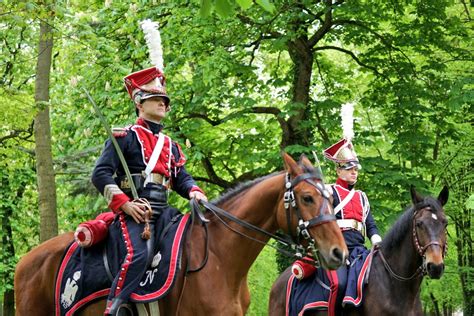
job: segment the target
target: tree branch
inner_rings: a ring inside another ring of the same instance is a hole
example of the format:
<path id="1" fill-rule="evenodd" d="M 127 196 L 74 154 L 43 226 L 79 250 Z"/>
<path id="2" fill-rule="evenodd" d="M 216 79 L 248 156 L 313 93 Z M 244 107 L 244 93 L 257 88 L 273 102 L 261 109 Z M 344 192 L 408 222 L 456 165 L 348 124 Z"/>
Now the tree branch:
<path id="1" fill-rule="evenodd" d="M 289 139 L 290 135 L 290 128 L 288 122 L 282 117 L 280 109 L 273 107 L 253 107 L 251 110 L 252 113 L 256 113 L 273 114 L 276 118 L 282 130 L 282 139 L 280 144 L 280 148 L 284 149 L 285 145 L 285 140 Z"/>
<path id="2" fill-rule="evenodd" d="M 232 183 L 222 178 L 217 175 L 209 158 L 207 157 L 203 157 L 205 158 L 201 161 L 204 167 L 209 178 L 195 177 L 196 180 L 204 181 L 206 182 L 215 184 L 221 187 L 226 189 L 232 187 Z"/>
<path id="3" fill-rule="evenodd" d="M 314 59 L 318 69 L 318 73 L 324 88 L 328 96 L 331 94 L 327 86 L 327 84 L 324 77 L 322 73 L 320 64 L 317 58 Z"/>
<path id="4" fill-rule="evenodd" d="M 33 126 L 34 122 L 33 121 L 27 129 L 15 129 L 9 132 L 9 134 L 2 137 L 0 137 L 0 144 L 2 144 L 2 145 L 9 139 L 19 138 L 21 140 L 28 140 L 33 134 Z M 27 135 L 22 136 L 22 134 L 26 134 Z"/>
<path id="5" fill-rule="evenodd" d="M 326 46 L 321 46 L 313 49 L 314 51 L 318 51 L 330 49 L 339 51 L 344 53 L 350 55 L 355 62 L 362 67 L 368 68 L 378 75 L 384 78 L 388 81 L 390 82 L 390 79 L 383 74 L 379 72 L 376 68 L 363 63 L 360 60 L 353 52 L 340 47 L 328 45 Z"/>
<path id="6" fill-rule="evenodd" d="M 416 76 L 416 68 L 415 66 L 408 56 L 400 49 L 392 45 L 390 41 L 383 36 L 366 25 L 359 21 L 342 19 L 338 19 L 340 20 L 335 20 L 333 21 L 333 25 L 351 25 L 356 26 L 362 28 L 370 33 L 374 35 L 387 47 L 393 50 L 397 51 L 407 60 L 410 65 L 412 69 L 412 71 Z"/>
<path id="7" fill-rule="evenodd" d="M 317 110 L 316 108 L 315 110 L 315 114 L 317 119 L 316 124 L 317 129 L 322 138 L 325 143 L 329 143 L 330 140 L 328 135 L 326 131 L 323 127 L 321 123 L 321 119 Z"/>
<path id="8" fill-rule="evenodd" d="M 461 0 L 462 5 L 463 3 L 464 10 L 467 16 L 469 23 L 471 20 L 471 19 L 468 7 L 465 0 Z M 472 1 L 471 4 L 472 6 Z"/>
<path id="9" fill-rule="evenodd" d="M 312 48 L 330 31 L 333 23 L 332 18 L 332 13 L 333 5 L 332 0 L 326 0 L 326 9 L 317 14 L 317 18 L 318 18 L 324 14 L 325 18 L 322 24 L 322 25 L 316 32 L 308 41 L 308 45 L 311 49 Z M 334 3 L 338 5 L 338 2 Z"/>

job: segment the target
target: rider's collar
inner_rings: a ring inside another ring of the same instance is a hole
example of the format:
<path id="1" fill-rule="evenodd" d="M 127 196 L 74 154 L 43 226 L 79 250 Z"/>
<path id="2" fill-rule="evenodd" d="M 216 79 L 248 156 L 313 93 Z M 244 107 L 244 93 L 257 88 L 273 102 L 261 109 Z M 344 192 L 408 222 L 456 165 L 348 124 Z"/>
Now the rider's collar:
<path id="1" fill-rule="evenodd" d="M 139 125 L 148 129 L 154 133 L 155 134 L 157 134 L 162 130 L 164 126 L 161 124 L 152 122 L 139 117 L 136 122 L 136 125 Z"/>
<path id="2" fill-rule="evenodd" d="M 348 190 L 352 190 L 350 189 L 354 188 L 355 184 L 352 185 L 348 184 L 348 182 L 340 178 L 337 178 L 336 183 L 337 184 Z"/>

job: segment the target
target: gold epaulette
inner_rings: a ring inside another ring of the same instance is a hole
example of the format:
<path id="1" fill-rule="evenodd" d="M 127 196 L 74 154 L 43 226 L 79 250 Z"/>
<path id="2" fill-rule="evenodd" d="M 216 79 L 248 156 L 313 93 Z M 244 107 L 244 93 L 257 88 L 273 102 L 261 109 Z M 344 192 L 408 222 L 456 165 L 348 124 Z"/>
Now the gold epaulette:
<path id="1" fill-rule="evenodd" d="M 126 136 L 128 132 L 128 128 L 118 127 L 113 127 L 112 129 L 112 133 L 114 137 L 124 137 Z"/>

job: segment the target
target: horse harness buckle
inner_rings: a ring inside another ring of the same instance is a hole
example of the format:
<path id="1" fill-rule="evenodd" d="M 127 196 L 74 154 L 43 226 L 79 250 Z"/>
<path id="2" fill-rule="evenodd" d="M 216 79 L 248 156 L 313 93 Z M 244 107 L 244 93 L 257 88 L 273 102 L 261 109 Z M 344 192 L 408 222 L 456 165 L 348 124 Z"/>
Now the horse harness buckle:
<path id="1" fill-rule="evenodd" d="M 304 221 L 301 219 L 300 218 L 297 229 L 297 234 L 299 235 L 301 234 L 304 238 L 308 240 L 312 238 L 311 237 L 307 228 L 308 228 L 309 224 L 309 221 Z"/>
<path id="2" fill-rule="evenodd" d="M 294 197 L 294 192 L 293 190 L 289 190 L 284 193 L 284 203 L 285 209 L 288 209 L 291 204 L 291 207 L 295 207 L 296 206 L 295 195 Z"/>

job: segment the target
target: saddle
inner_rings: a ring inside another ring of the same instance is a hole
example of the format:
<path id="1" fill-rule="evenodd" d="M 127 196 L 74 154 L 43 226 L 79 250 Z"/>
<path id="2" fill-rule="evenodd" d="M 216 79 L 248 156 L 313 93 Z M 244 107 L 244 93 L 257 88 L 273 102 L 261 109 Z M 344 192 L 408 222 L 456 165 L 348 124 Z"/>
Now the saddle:
<path id="1" fill-rule="evenodd" d="M 120 221 L 114 221 L 109 227 L 108 235 L 103 241 L 88 248 L 79 247 L 75 241 L 67 249 L 62 259 L 56 276 L 55 293 L 55 303 L 56 315 L 70 315 L 93 300 L 108 296 L 113 279 L 120 269 L 120 264 L 127 253 L 123 243 L 115 242 L 120 239 Z M 145 303 L 155 301 L 166 295 L 172 287 L 180 268 L 182 249 L 190 222 L 190 214 L 183 215 L 176 209 L 169 207 L 163 211 L 155 223 L 154 234 L 154 256 L 138 287 L 130 297 L 131 302 Z"/>

